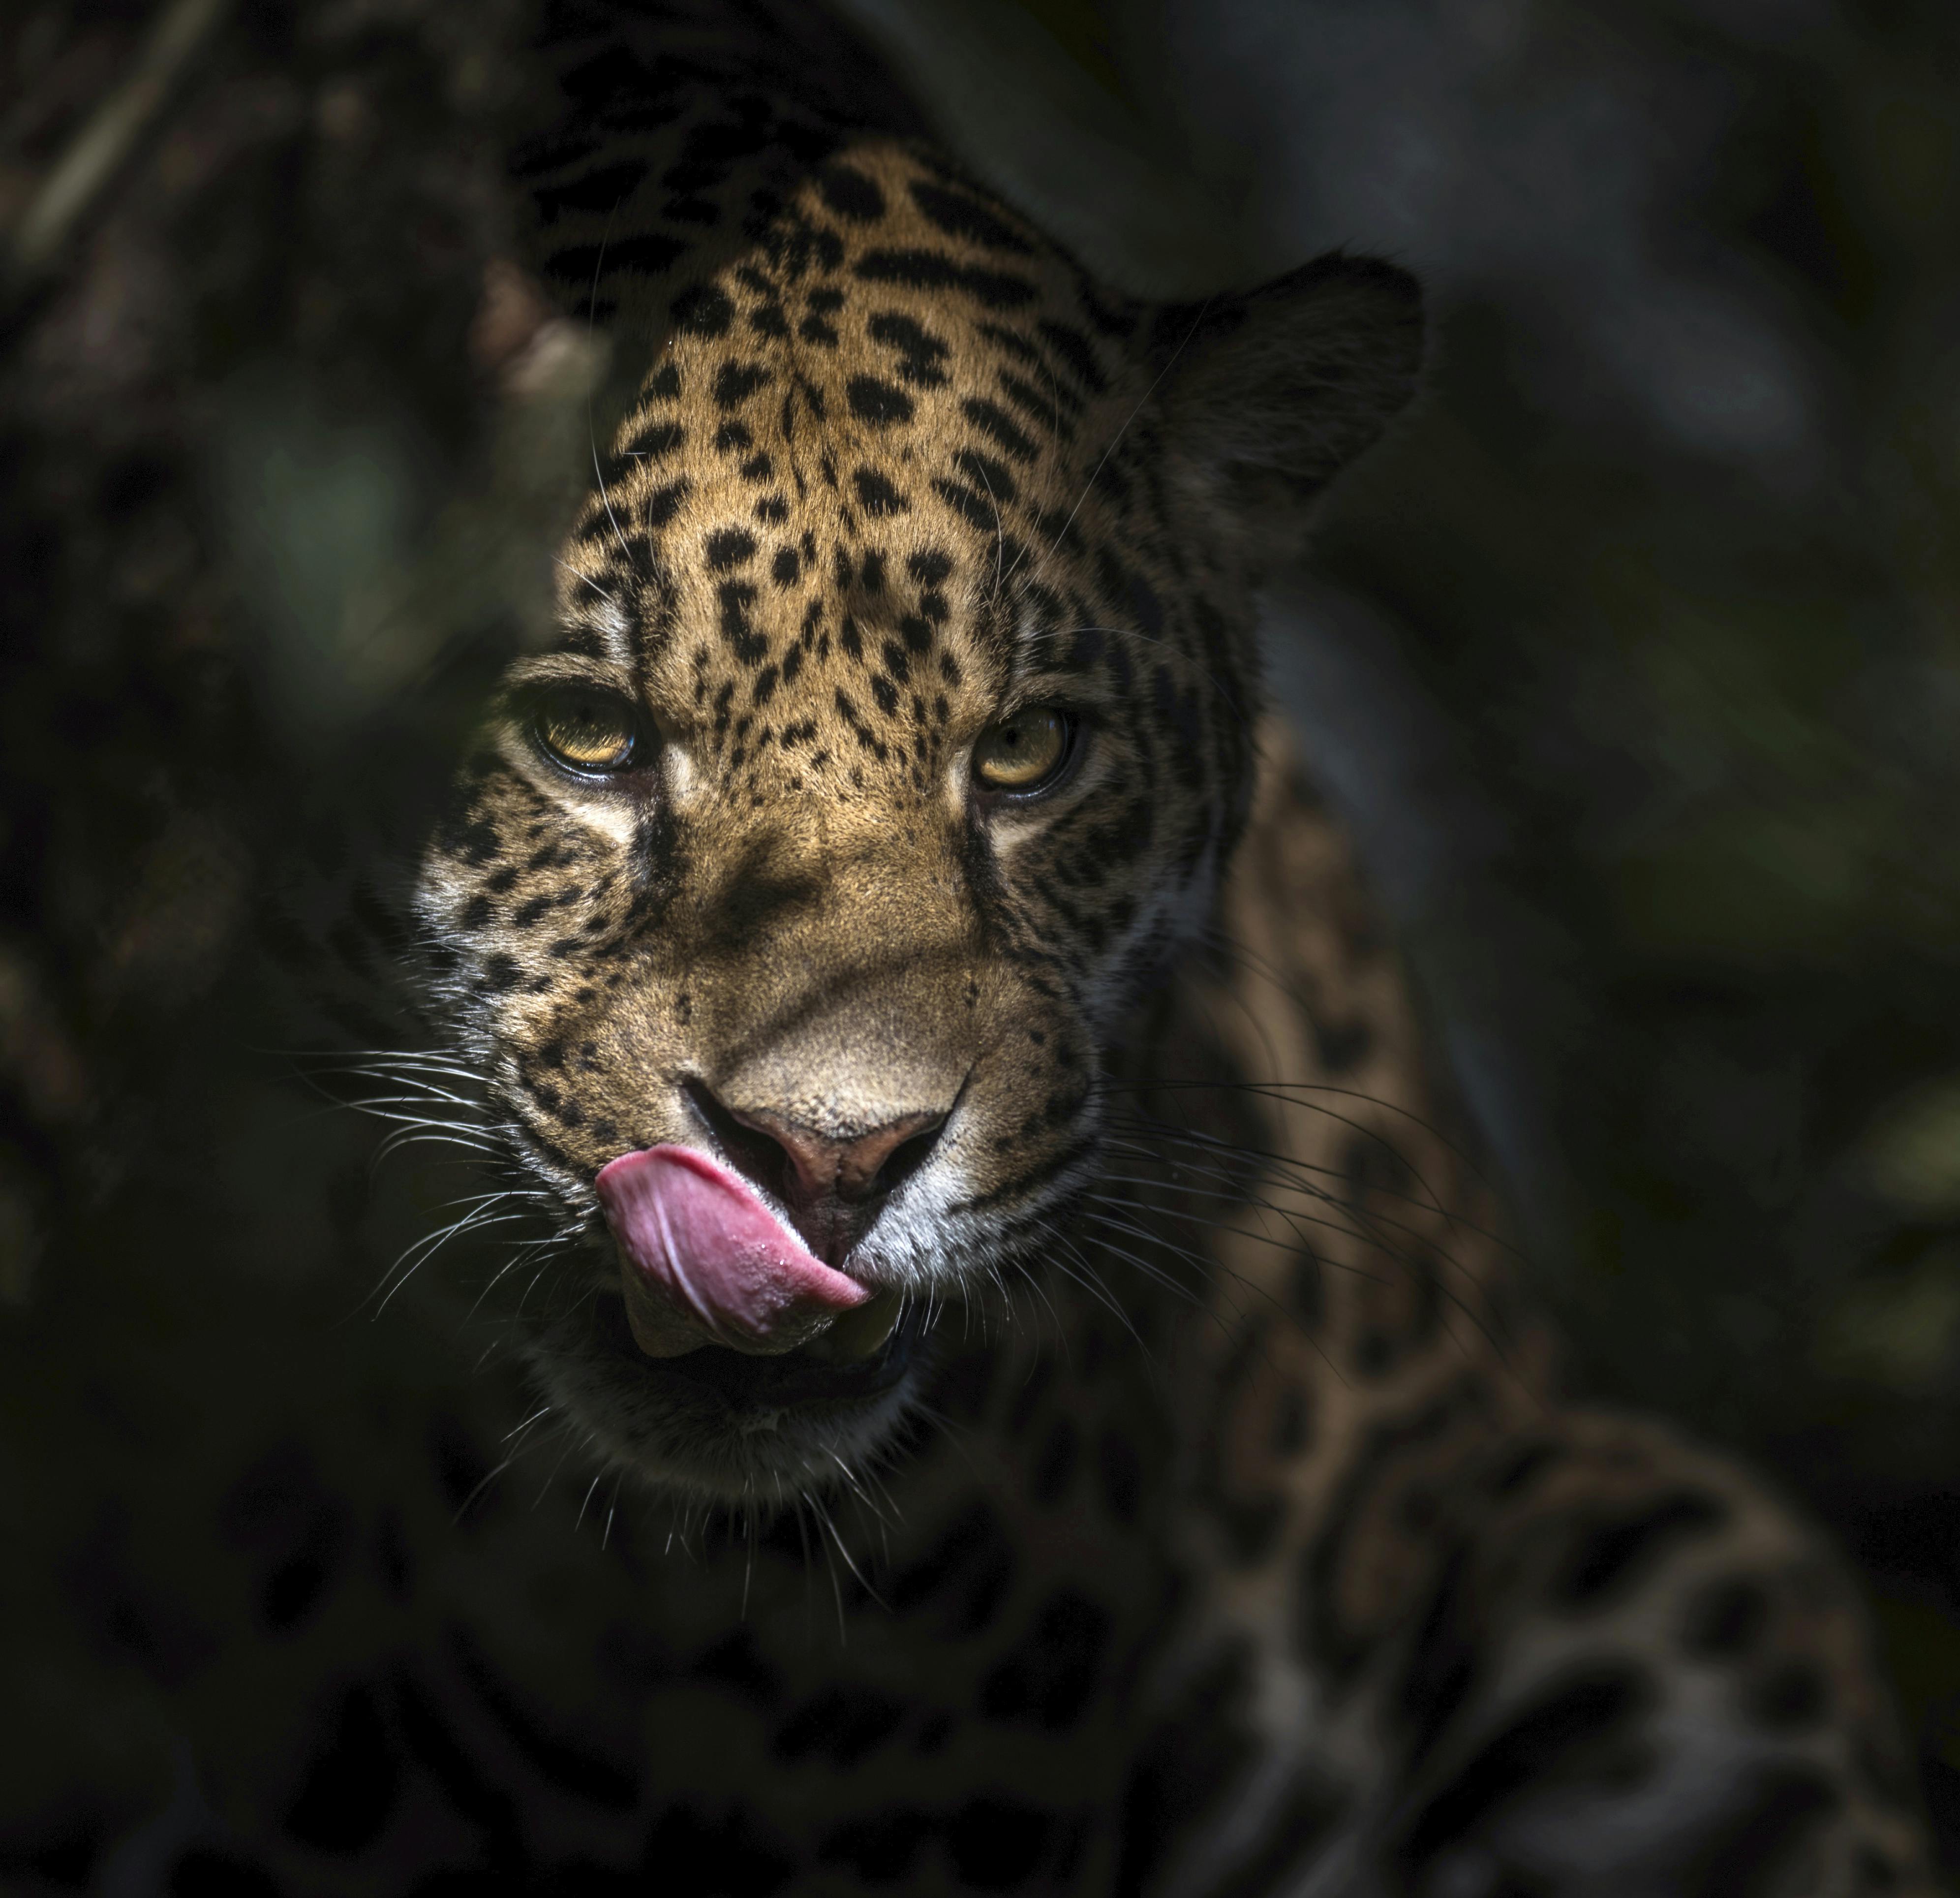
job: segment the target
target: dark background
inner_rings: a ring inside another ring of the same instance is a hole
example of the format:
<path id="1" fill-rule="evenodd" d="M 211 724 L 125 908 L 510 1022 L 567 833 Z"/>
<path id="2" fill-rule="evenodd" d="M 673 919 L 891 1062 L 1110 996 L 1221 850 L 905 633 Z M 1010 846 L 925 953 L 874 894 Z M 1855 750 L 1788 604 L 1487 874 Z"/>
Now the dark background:
<path id="1" fill-rule="evenodd" d="M 1276 590 L 1271 632 L 1281 693 L 1363 839 L 1589 1381 L 1745 1451 L 1842 1533 L 1866 1576 L 1938 1812 L 1960 1839 L 1960 18 L 1945 1 L 1685 0 L 1678 5 L 1570 0 L 857 0 L 971 155 L 1138 287 L 1188 294 L 1271 273 L 1334 244 L 1393 255 L 1431 285 L 1435 372 L 1423 411 L 1338 498 L 1312 568 Z M 237 6 L 23 0 L 0 27 L 0 1495 L 22 1549 L 0 1602 L 16 1630 L 49 1610 L 92 1484 L 138 1422 L 126 1361 L 165 1388 L 260 1310 L 299 1334 L 345 1307 L 372 1240 L 358 1142 L 301 1113 L 252 995 L 249 895 L 300 843 L 309 799 L 409 791 L 483 664 L 524 636 L 603 365 L 572 346 L 520 388 L 484 303 L 485 266 L 514 253 L 498 154 L 522 112 L 510 51 L 523 10 L 475 0 Z M 129 134 L 65 213 L 48 196 L 106 123 Z M 1058 122 L 1080 131 L 1079 166 L 1029 158 Z M 10 1650 L 12 1686 L 60 1698 Z M 934 72 L 934 44 L 991 57 Z"/>

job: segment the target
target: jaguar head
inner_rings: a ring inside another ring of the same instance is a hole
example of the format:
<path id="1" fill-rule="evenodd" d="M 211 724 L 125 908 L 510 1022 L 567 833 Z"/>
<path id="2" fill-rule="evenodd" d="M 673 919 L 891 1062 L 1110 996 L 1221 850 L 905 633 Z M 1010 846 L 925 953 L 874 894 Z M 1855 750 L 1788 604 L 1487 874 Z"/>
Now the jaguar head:
<path id="1" fill-rule="evenodd" d="M 1415 387 L 1421 323 L 1412 282 L 1388 266 L 1331 257 L 1249 295 L 1172 309 L 1106 297 L 1035 232 L 899 145 L 867 142 L 791 193 L 752 252 L 663 291 L 657 352 L 566 549 L 556 645 L 513 666 L 419 875 L 432 1016 L 492 1094 L 504 1163 L 551 1211 L 560 1238 L 525 1336 L 545 1390 L 612 1459 L 672 1491 L 766 1502 L 819 1487 L 888 1444 L 920 1391 L 935 1320 L 1040 1262 L 1098 1158 L 1106 1064 L 1128 1013 L 1205 916 L 1249 799 L 1256 700 L 1252 589 L 1335 471 L 1375 438 Z"/>

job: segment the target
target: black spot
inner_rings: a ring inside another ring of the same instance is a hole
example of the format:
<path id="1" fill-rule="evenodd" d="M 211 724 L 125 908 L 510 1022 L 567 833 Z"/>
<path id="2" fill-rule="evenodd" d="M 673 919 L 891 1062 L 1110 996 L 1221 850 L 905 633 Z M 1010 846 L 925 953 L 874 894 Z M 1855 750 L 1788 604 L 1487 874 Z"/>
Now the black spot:
<path id="1" fill-rule="evenodd" d="M 757 1652 L 752 1631 L 745 1626 L 727 1634 L 704 1651 L 688 1670 L 690 1679 L 729 1686 L 749 1704 L 764 1709 L 772 1708 L 781 1698 L 781 1677 Z"/>
<path id="2" fill-rule="evenodd" d="M 744 452 L 753 446 L 753 436 L 746 425 L 737 420 L 729 420 L 721 424 L 714 438 L 714 445 L 719 451 L 725 452 Z"/>
<path id="3" fill-rule="evenodd" d="M 985 399 L 969 397 L 961 405 L 966 416 L 1013 458 L 1026 464 L 1037 459 L 1037 448 L 1000 406 Z"/>
<path id="4" fill-rule="evenodd" d="M 1394 1367 L 1397 1355 L 1395 1343 L 1389 1335 L 1378 1329 L 1369 1328 L 1359 1333 L 1351 1353 L 1351 1365 L 1357 1375 L 1366 1381 L 1374 1381 L 1386 1375 Z"/>
<path id="5" fill-rule="evenodd" d="M 471 1508 L 473 1517 L 479 1518 L 494 1496 L 493 1467 L 466 1428 L 453 1417 L 440 1414 L 429 1421 L 426 1441 L 440 1490 L 448 1510 L 457 1515 Z"/>
<path id="6" fill-rule="evenodd" d="M 926 1554 L 895 1578 L 889 1596 L 895 1611 L 907 1614 L 936 1606 L 943 1612 L 950 1632 L 961 1636 L 977 1632 L 991 1617 L 1012 1580 L 1015 1562 L 1012 1546 L 995 1517 L 983 1504 L 975 1504 L 956 1520 Z"/>
<path id="7" fill-rule="evenodd" d="M 91 1873 L 121 1826 L 120 1820 L 112 1820 L 100 1801 L 82 1795 L 61 1798 L 25 1824 L 11 1821 L 0 1830 L 0 1877 L 12 1880 L 26 1874 L 28 1889 L 40 1892 L 50 1887 L 77 1891 L 98 1888 L 101 1881 L 92 1881 Z"/>
<path id="8" fill-rule="evenodd" d="M 1074 434 L 1073 416 L 1082 409 L 1082 399 L 1072 390 L 1064 390 L 1048 371 L 1048 387 L 1044 390 L 1004 370 L 998 373 L 997 380 L 1002 390 L 1028 418 L 1048 432 L 1068 438 Z"/>
<path id="9" fill-rule="evenodd" d="M 1098 1447 L 1098 1466 L 1105 1503 L 1117 1523 L 1126 1524 L 1134 1519 L 1141 1496 L 1142 1477 L 1141 1463 L 1137 1450 L 1128 1438 L 1112 1429 L 1104 1431 Z"/>
<path id="10" fill-rule="evenodd" d="M 998 512 L 991 501 L 971 488 L 942 478 L 935 478 L 931 485 L 940 498 L 979 532 L 991 536 L 999 527 Z"/>
<path id="11" fill-rule="evenodd" d="M 1405 1836 L 1402 1855 L 1411 1868 L 1419 1868 L 1447 1847 L 1460 1842 L 1497 1807 L 1554 1768 L 1565 1773 L 1582 1762 L 1583 1754 L 1629 1718 L 1643 1702 L 1640 1686 L 1631 1671 L 1612 1667 L 1580 1676 L 1518 1716 L 1476 1753 L 1416 1815 Z M 1418 1875 L 1408 1881 L 1418 1887 L 1423 1881 Z"/>
<path id="12" fill-rule="evenodd" d="M 851 377 L 846 388 L 847 400 L 853 415 L 872 425 L 883 427 L 910 421 L 915 412 L 912 399 L 894 385 L 872 377 L 861 375 Z"/>
<path id="13" fill-rule="evenodd" d="M 1130 1898 L 1150 1888 L 1153 1874 L 1171 1857 L 1170 1844 L 1241 1779 L 1259 1748 L 1246 1728 L 1243 1711 L 1254 1697 L 1246 1647 L 1235 1643 L 1206 1664 L 1180 1689 L 1157 1724 L 1142 1736 L 1122 1796 L 1121 1810 L 1122 1856 L 1112 1890 Z"/>
<path id="14" fill-rule="evenodd" d="M 931 1828 L 926 1816 L 915 1809 L 889 1807 L 871 1818 L 850 1822 L 828 1833 L 819 1843 L 819 1856 L 825 1864 L 846 1865 L 867 1884 L 888 1884 L 897 1881 L 909 1871 Z"/>
<path id="15" fill-rule="evenodd" d="M 520 971 L 514 959 L 507 954 L 499 951 L 486 957 L 483 964 L 482 986 L 488 992 L 493 994 L 506 992 L 515 986 L 520 978 Z"/>
<path id="16" fill-rule="evenodd" d="M 853 480 L 860 503 L 869 516 L 880 517 L 908 511 L 910 505 L 897 488 L 885 476 L 868 467 L 860 467 L 854 472 Z"/>
<path id="17" fill-rule="evenodd" d="M 393 1509 L 383 1512 L 375 1534 L 375 1559 L 385 1591 L 397 1601 L 406 1599 L 412 1578 L 412 1565 L 400 1520 Z"/>
<path id="18" fill-rule="evenodd" d="M 1249 1856 L 1238 1862 L 1229 1878 L 1211 1887 L 1210 1898 L 1269 1898 L 1269 1894 L 1303 1886 L 1314 1868 L 1307 1861 L 1318 1853 L 1347 1809 L 1339 1795 L 1324 1784 L 1310 1779 L 1291 1788 L 1263 1823 L 1260 1842 Z M 1528 1898 L 1518 1887 L 1492 1889 L 1489 1898 Z"/>
<path id="19" fill-rule="evenodd" d="M 941 551 L 934 549 L 912 553 L 907 560 L 907 571 L 910 577 L 925 588 L 941 587 L 954 569 L 952 558 Z"/>
<path id="20" fill-rule="evenodd" d="M 1274 1493 L 1246 1497 L 1215 1496 L 1208 1499 L 1213 1514 L 1225 1537 L 1229 1559 L 1239 1568 L 1253 1568 L 1265 1562 L 1276 1546 L 1287 1517 L 1284 1499 Z"/>
<path id="21" fill-rule="evenodd" d="M 1034 1807 L 1004 1800 L 985 1798 L 972 1801 L 945 1822 L 943 1836 L 958 1876 L 963 1882 L 983 1890 L 1006 1890 L 1030 1878 L 1048 1848 L 1055 1823 L 1052 1816 Z"/>
<path id="22" fill-rule="evenodd" d="M 1091 393 L 1101 393 L 1106 389 L 1107 381 L 1091 342 L 1079 330 L 1045 317 L 1037 325 L 1040 335 L 1073 373 L 1079 382 Z"/>
<path id="23" fill-rule="evenodd" d="M 1746 1715 L 1758 1724 L 1782 1732 L 1815 1725 L 1824 1717 L 1828 1697 L 1823 1676 L 1813 1663 L 1793 1659 L 1779 1664 L 1750 1685 L 1744 1697 Z"/>
<path id="24" fill-rule="evenodd" d="M 1272 1447 L 1275 1455 L 1286 1458 L 1295 1457 L 1304 1452 L 1309 1441 L 1310 1416 L 1306 1391 L 1297 1385 L 1289 1385 L 1281 1394 L 1272 1429 Z"/>
<path id="25" fill-rule="evenodd" d="M 908 1703 L 867 1689 L 833 1686 L 819 1693 L 789 1716 L 776 1735 L 773 1749 L 779 1758 L 795 1759 L 815 1753 L 840 1767 L 851 1765 L 881 1744 L 896 1729 L 908 1711 Z"/>
<path id="26" fill-rule="evenodd" d="M 374 1697 L 369 1689 L 360 1686 L 347 1691 L 327 1723 L 326 1737 L 309 1763 L 284 1821 L 286 1833 L 317 1851 L 344 1853 L 358 1851 L 371 1843 L 384 1829 L 399 1794 L 399 1765 Z"/>
<path id="27" fill-rule="evenodd" d="M 1325 1305 L 1324 1270 L 1322 1263 L 1310 1246 L 1303 1243 L 1296 1248 L 1289 1278 L 1289 1301 L 1293 1311 L 1303 1327 L 1309 1333 L 1318 1330 L 1324 1320 Z"/>
<path id="28" fill-rule="evenodd" d="M 630 1810 L 636 1802 L 638 1786 L 634 1773 L 548 1729 L 520 1699 L 515 1688 L 497 1670 L 479 1644 L 459 1629 L 452 1634 L 452 1643 L 462 1669 L 480 1702 L 527 1760 L 553 1786 L 587 1803 L 617 1812 Z"/>
<path id="29" fill-rule="evenodd" d="M 1421 1767 L 1463 1708 L 1481 1670 L 1477 1641 L 1479 1629 L 1476 1603 L 1466 1598 L 1462 1584 L 1465 1558 L 1459 1549 L 1446 1560 L 1425 1610 L 1416 1623 L 1417 1632 L 1407 1668 L 1394 1699 L 1409 1728 L 1408 1759 L 1411 1769 Z"/>
<path id="30" fill-rule="evenodd" d="M 1052 1505 L 1067 1489 L 1078 1460 L 1079 1435 L 1072 1420 L 1064 1416 L 1055 1419 L 1035 1464 L 1030 1482 L 1033 1499 L 1044 1505 Z"/>
<path id="31" fill-rule="evenodd" d="M 967 478 L 982 488 L 994 505 L 1013 500 L 1017 494 L 1017 485 L 1007 467 L 998 460 L 967 448 L 956 452 L 953 463 Z"/>
<path id="32" fill-rule="evenodd" d="M 280 1887 L 266 1870 L 234 1855 L 205 1847 L 193 1847 L 177 1858 L 163 1888 L 168 1898 L 279 1898 Z"/>
<path id="33" fill-rule="evenodd" d="M 947 345 L 912 317 L 898 312 L 883 312 L 872 316 L 867 325 L 867 333 L 875 340 L 892 348 L 899 354 L 896 371 L 902 380 L 917 387 L 942 386 L 948 379 L 942 365 L 950 353 Z"/>
<path id="34" fill-rule="evenodd" d="M 1357 1452 L 1351 1457 L 1336 1492 L 1322 1513 L 1314 1540 L 1300 1565 L 1300 1644 L 1337 1682 L 1350 1679 L 1367 1660 L 1377 1638 L 1364 1619 L 1357 1626 L 1341 1607 L 1341 1578 L 1359 1551 L 1370 1502 L 1384 1485 L 1395 1482 L 1398 1466 L 1425 1458 L 1430 1446 L 1482 1419 L 1481 1396 L 1468 1386 L 1459 1385 L 1442 1393 L 1413 1414 L 1381 1421 L 1367 1431 Z"/>
<path id="35" fill-rule="evenodd" d="M 1358 1017 L 1344 1024 L 1334 1024 L 1315 1017 L 1312 1022 L 1317 1051 L 1323 1071 L 1337 1078 L 1350 1072 L 1368 1056 L 1374 1044 L 1374 1031 L 1366 1021 Z"/>
<path id="36" fill-rule="evenodd" d="M 1528 1443 L 1497 1470 L 1491 1483 L 1491 1493 L 1497 1497 L 1515 1496 L 1528 1489 L 1539 1476 L 1565 1462 L 1568 1453 L 1564 1445 L 1548 1440 Z"/>
<path id="37" fill-rule="evenodd" d="M 685 333 L 705 337 L 717 337 L 725 334 L 733 324 L 736 309 L 726 294 L 710 285 L 692 286 L 676 297 L 670 306 L 670 316 L 676 329 Z"/>
<path id="38" fill-rule="evenodd" d="M 677 512 L 692 491 L 692 480 L 684 476 L 651 492 L 638 505 L 638 514 L 644 525 L 652 529 L 667 525 Z"/>
<path id="39" fill-rule="evenodd" d="M 1858 1875 L 1862 1891 L 1879 1893 L 1897 1890 L 1901 1881 L 1898 1869 L 1882 1852 L 1868 1845 L 1861 1846 L 1857 1855 Z"/>
<path id="40" fill-rule="evenodd" d="M 627 457 L 647 460 L 660 460 L 685 444 L 686 431 L 677 424 L 670 422 L 649 425 L 630 439 L 622 452 Z"/>
<path id="41" fill-rule="evenodd" d="M 135 1661 L 167 1688 L 179 1687 L 202 1669 L 216 1650 L 217 1642 L 186 1607 L 161 1590 L 129 1556 L 128 1519 L 118 1505 L 104 1503 L 92 1532 L 61 1563 L 59 1578 L 65 1604 L 83 1621 L 94 1642 L 119 1666 Z"/>
<path id="42" fill-rule="evenodd" d="M 886 207 L 883 193 L 874 180 L 853 167 L 838 162 L 826 167 L 817 174 L 818 189 L 826 206 L 840 217 L 853 222 L 870 222 L 884 215 Z"/>
<path id="43" fill-rule="evenodd" d="M 780 549 L 774 557 L 772 565 L 772 577 L 778 586 L 786 588 L 794 584 L 800 575 L 801 559 L 796 549 L 789 546 Z"/>
<path id="44" fill-rule="evenodd" d="M 221 1508 L 221 1531 L 228 1544 L 250 1552 L 259 1559 L 259 1615 L 266 1627 L 277 1632 L 294 1628 L 310 1617 L 342 1565 L 348 1531 L 347 1509 L 325 1491 L 310 1454 L 295 1444 L 275 1451 L 253 1466 L 230 1489 Z"/>
<path id="45" fill-rule="evenodd" d="M 864 281 L 897 283 L 918 291 L 950 290 L 963 293 L 988 309 L 1018 308 L 1033 301 L 1038 293 L 1033 282 L 1022 276 L 963 265 L 945 253 L 926 249 L 879 249 L 865 253 L 855 266 L 855 274 Z"/>
<path id="46" fill-rule="evenodd" d="M 706 559 L 711 572 L 724 572 L 743 564 L 754 556 L 757 544 L 752 535 L 740 527 L 719 529 L 708 537 L 705 544 Z"/>
<path id="47" fill-rule="evenodd" d="M 1032 255 L 1035 247 L 1028 239 L 976 199 L 917 180 L 910 184 L 911 196 L 928 220 L 948 234 L 966 240 L 983 247 L 1022 255 Z"/>
<path id="48" fill-rule="evenodd" d="M 1771 1611 L 1768 1594 L 1759 1582 L 1748 1578 L 1732 1577 L 1707 1583 L 1697 1592 L 1688 1605 L 1682 1638 L 1688 1654 L 1701 1659 L 1725 1659 L 1743 1656 L 1756 1645 L 1768 1628 Z"/>
<path id="49" fill-rule="evenodd" d="M 754 667 L 767 657 L 769 648 L 767 637 L 755 632 L 748 618 L 748 610 L 756 599 L 756 589 L 747 582 L 723 581 L 719 588 L 721 629 L 724 639 L 741 663 Z"/>
<path id="50" fill-rule="evenodd" d="M 718 406 L 725 410 L 737 406 L 769 381 L 768 371 L 756 365 L 731 362 L 724 364 L 717 373 L 713 386 L 713 396 Z"/>
<path id="51" fill-rule="evenodd" d="M 446 834 L 444 840 L 450 852 L 472 866 L 480 867 L 498 859 L 501 854 L 502 839 L 496 824 L 488 818 L 477 818 L 461 823 Z"/>
<path id="52" fill-rule="evenodd" d="M 1580 1533 L 1569 1554 L 1564 1576 L 1554 1585 L 1554 1599 L 1569 1608 L 1592 1607 L 1634 1580 L 1673 1543 L 1713 1530 L 1725 1519 L 1726 1511 L 1717 1499 L 1697 1492 L 1679 1492 L 1664 1497 L 1632 1520 L 1595 1526 Z"/>
<path id="53" fill-rule="evenodd" d="M 1681 1887 L 1685 1898 L 1766 1898 L 1787 1888 L 1784 1878 L 1818 1823 L 1839 1806 L 1839 1795 L 1829 1784 L 1814 1772 L 1795 1769 L 1764 1774 L 1750 1789 L 1748 1802 L 1699 1860 Z"/>
<path id="54" fill-rule="evenodd" d="M 787 1852 L 765 1831 L 752 1811 L 738 1808 L 711 1820 L 692 1804 L 677 1804 L 664 1810 L 649 1828 L 642 1850 L 640 1873 L 624 1887 L 635 1892 L 670 1890 L 712 1891 L 717 1898 L 769 1898 L 787 1885 L 795 1868 Z M 563 1878 L 547 1880 L 563 1890 L 599 1889 L 601 1875 L 595 1874 L 590 1880 Z M 484 1874 L 472 1871 L 454 1896 L 483 1889 Z M 692 1875 L 698 1871 L 705 1882 L 697 1884 Z"/>
<path id="55" fill-rule="evenodd" d="M 1004 1655 L 983 1683 L 979 1705 L 989 1719 L 1028 1722 L 1052 1731 L 1066 1728 L 1079 1718 L 1096 1685 L 1112 1625 L 1108 1612 L 1075 1591 L 1064 1590 L 1045 1603 L 1029 1632 Z"/>

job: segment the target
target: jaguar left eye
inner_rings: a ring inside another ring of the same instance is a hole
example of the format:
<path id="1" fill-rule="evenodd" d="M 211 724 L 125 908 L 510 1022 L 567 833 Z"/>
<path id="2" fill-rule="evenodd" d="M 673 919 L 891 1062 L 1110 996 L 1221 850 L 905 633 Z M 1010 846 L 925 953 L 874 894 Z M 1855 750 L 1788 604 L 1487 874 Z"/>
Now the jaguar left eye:
<path id="1" fill-rule="evenodd" d="M 635 762 L 641 744 L 638 722 L 631 708 L 617 699 L 598 692 L 573 689 L 555 691 L 542 700 L 533 716 L 533 729 L 539 744 L 554 760 L 570 770 L 587 775 L 606 775 L 624 770 Z"/>
<path id="2" fill-rule="evenodd" d="M 1076 723 L 1071 715 L 1059 708 L 1043 705 L 1026 708 L 993 724 L 981 734 L 973 748 L 972 766 L 975 780 L 983 787 L 998 792 L 1025 795 L 1043 790 L 1058 779 L 1070 760 L 1076 737 Z"/>

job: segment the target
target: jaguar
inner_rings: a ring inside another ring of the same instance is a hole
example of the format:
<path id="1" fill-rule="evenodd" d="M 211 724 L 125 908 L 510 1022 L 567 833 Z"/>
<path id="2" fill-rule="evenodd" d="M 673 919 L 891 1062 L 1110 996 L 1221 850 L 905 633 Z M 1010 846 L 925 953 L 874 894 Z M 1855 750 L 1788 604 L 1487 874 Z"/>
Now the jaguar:
<path id="1" fill-rule="evenodd" d="M 946 154 L 841 27 L 788 0 L 555 0 L 539 56 L 555 104 L 511 161 L 531 221 L 532 349 L 590 330 L 632 365 L 632 399 L 593 440 L 589 492 L 561 549 L 552 634 L 510 664 L 413 863 L 368 879 L 331 933 L 409 1034 L 357 1057 L 394 1109 L 469 1146 L 483 1186 L 447 1234 L 519 1235 L 484 1282 L 535 1397 L 509 1435 L 571 1462 L 577 1524 L 515 1507 L 417 1402 L 448 1375 L 418 1361 L 321 1405 L 313 1438 L 259 1455 L 227 1492 L 221 1536 L 237 1572 L 202 1598 L 254 1604 L 275 1638 L 205 1667 L 231 1738 L 185 1761 L 177 1798 L 115 1861 L 127 1889 L 167 1839 L 202 1843 L 177 1866 L 299 1891 L 637 1888 L 711 1893 L 1042 1890 L 1208 1898 L 1910 1893 L 1936 1890 L 1908 1769 L 1855 1589 L 1829 1545 L 1749 1473 L 1661 1422 L 1574 1396 L 1362 868 L 1262 686 L 1259 589 L 1299 553 L 1323 495 L 1419 396 L 1425 346 L 1419 288 L 1392 263 L 1336 253 L 1247 290 L 1160 304 L 1106 285 Z M 358 1548 L 324 1608 L 307 1592 L 325 1549 Z"/>

